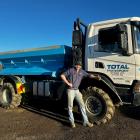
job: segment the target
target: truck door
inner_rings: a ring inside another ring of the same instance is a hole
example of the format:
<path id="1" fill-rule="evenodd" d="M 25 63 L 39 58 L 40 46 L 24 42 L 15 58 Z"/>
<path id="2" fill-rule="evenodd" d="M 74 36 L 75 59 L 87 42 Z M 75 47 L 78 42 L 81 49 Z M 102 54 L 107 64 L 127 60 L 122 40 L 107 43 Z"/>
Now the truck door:
<path id="1" fill-rule="evenodd" d="M 125 40 L 128 46 L 128 50 L 130 53 L 130 55 L 127 55 L 123 54 L 123 51 L 121 47 L 120 49 L 120 36 L 118 35 L 119 33 L 114 27 L 116 26 L 114 25 L 107 25 L 107 27 L 103 26 L 98 26 L 94 28 L 94 36 L 93 57 L 93 63 L 94 63 L 93 67 L 93 71 L 101 73 L 105 75 L 111 79 L 115 84 L 120 84 L 131 85 L 133 81 L 135 78 L 135 59 L 133 54 L 132 53 L 133 49 L 132 48 L 131 29 L 130 25 L 127 25 L 126 23 L 127 34 Z"/>

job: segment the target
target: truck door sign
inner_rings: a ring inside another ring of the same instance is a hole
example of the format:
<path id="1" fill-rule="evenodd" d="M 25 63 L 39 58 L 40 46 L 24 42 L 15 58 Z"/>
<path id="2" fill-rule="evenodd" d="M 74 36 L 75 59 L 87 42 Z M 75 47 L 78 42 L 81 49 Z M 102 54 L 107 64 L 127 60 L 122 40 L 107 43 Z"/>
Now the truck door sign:
<path id="1" fill-rule="evenodd" d="M 107 65 L 107 71 L 111 73 L 111 75 L 116 76 L 123 76 L 124 74 L 125 73 L 129 71 L 129 68 L 127 64 L 111 64 Z"/>
<path id="2" fill-rule="evenodd" d="M 113 71 L 111 70 L 115 71 L 113 70 L 118 71 L 124 71 L 128 72 L 129 68 L 127 64 L 115 64 L 111 65 L 107 65 L 108 69 L 107 67 L 108 71 Z"/>

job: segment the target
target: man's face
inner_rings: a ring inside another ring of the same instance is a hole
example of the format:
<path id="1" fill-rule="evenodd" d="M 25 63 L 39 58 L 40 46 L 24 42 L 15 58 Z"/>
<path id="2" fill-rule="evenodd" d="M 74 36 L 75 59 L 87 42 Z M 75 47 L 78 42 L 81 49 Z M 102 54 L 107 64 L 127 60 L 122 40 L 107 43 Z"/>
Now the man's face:
<path id="1" fill-rule="evenodd" d="M 75 65 L 76 70 L 80 70 L 81 69 L 81 65 L 77 64 L 78 65 Z"/>

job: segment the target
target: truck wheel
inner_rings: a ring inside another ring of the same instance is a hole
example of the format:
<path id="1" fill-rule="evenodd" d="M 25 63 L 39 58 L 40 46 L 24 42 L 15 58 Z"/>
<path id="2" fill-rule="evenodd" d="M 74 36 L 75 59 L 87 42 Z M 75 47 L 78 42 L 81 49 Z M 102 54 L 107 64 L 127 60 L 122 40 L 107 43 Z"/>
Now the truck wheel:
<path id="1" fill-rule="evenodd" d="M 111 99 L 110 98 L 107 93 L 106 93 L 102 90 L 98 88 L 94 87 L 88 87 L 87 89 L 82 91 L 83 97 L 85 104 L 85 106 L 87 114 L 88 117 L 91 122 L 95 122 L 97 125 L 104 124 L 111 120 L 114 114 L 115 110 L 115 108 L 113 104 Z"/>
<path id="2" fill-rule="evenodd" d="M 12 84 L 10 83 L 4 83 L 3 87 L 1 88 L 0 95 L 0 103 L 3 108 L 11 109 L 10 108 L 12 109 L 15 108 L 19 106 L 21 102 L 21 95 L 17 94 L 16 93 L 14 88 Z"/>

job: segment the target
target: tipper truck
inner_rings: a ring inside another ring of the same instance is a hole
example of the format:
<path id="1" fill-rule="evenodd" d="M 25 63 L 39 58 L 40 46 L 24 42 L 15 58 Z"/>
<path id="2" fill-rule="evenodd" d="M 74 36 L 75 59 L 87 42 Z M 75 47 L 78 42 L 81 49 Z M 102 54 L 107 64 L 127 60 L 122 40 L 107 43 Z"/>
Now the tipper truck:
<path id="1" fill-rule="evenodd" d="M 100 124 L 104 124 L 111 120 L 115 112 L 115 107 L 125 104 L 129 104 L 139 106 L 140 104 L 140 18 L 136 17 L 132 17 L 128 18 L 123 18 L 98 22 L 86 25 L 78 19 L 74 23 L 72 39 L 72 47 L 62 45 L 39 48 L 5 52 L 0 52 L 0 103 L 3 108 L 14 108 L 20 105 L 23 95 L 31 95 L 31 97 L 36 97 L 46 99 L 56 99 L 61 101 L 66 94 L 65 85 L 61 79 L 60 74 L 78 61 L 82 61 L 84 70 L 91 74 L 97 75 L 101 77 L 100 80 L 91 78 L 84 78 L 80 86 L 80 90 L 83 96 L 88 117 L 89 117 L 90 121 Z"/>

